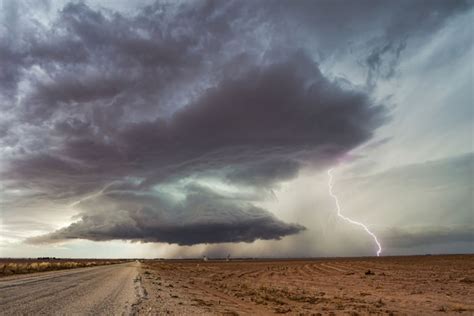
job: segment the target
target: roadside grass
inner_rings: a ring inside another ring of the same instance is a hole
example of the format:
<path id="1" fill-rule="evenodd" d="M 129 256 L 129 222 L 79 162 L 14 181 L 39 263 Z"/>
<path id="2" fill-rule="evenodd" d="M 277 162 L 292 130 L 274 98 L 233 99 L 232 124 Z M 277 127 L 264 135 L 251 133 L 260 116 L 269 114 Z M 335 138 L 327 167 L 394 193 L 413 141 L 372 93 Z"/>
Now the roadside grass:
<path id="1" fill-rule="evenodd" d="M 85 267 L 89 267 L 103 265 L 107 265 L 121 263 L 125 262 L 125 260 L 84 260 L 86 259 L 76 260 L 63 259 L 59 260 L 48 260 L 44 261 L 38 260 L 31 260 L 26 259 L 22 260 L 17 261 L 13 260 L 10 262 L 6 261 L 0 262 L 0 277 L 5 276 L 19 274 L 31 273 L 49 271 L 67 269 L 71 269 Z"/>

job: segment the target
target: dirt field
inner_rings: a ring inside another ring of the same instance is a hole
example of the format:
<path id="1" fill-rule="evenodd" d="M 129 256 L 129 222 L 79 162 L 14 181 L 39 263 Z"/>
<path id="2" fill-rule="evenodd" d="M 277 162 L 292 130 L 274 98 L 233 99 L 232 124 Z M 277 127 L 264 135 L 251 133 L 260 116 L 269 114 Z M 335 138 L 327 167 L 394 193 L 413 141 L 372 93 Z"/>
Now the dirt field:
<path id="1" fill-rule="evenodd" d="M 461 313 L 472 315 L 474 311 L 474 255 L 458 255 L 454 256 L 424 256 L 400 257 L 267 261 L 261 260 L 229 261 L 171 261 L 147 260 L 142 263 L 141 277 L 145 295 L 138 307 L 139 314 L 147 315 L 166 314 L 226 314 L 230 315 L 245 314 L 259 315 L 285 313 L 297 315 L 376 314 L 420 314 L 424 315 L 439 314 L 456 314 Z"/>

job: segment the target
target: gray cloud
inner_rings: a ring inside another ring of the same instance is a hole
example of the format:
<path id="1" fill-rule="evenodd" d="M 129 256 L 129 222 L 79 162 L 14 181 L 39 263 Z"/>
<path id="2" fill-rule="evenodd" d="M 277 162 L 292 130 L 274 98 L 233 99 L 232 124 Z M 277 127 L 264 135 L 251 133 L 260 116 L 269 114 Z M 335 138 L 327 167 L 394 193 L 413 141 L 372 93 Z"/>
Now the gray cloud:
<path id="1" fill-rule="evenodd" d="M 233 200 L 216 194 L 204 188 L 194 187 L 189 189 L 184 201 L 177 203 L 173 203 L 150 192 L 110 192 L 87 202 L 88 205 L 102 205 L 101 210 L 96 206 L 93 212 L 87 211 L 81 216 L 81 220 L 50 234 L 30 239 L 29 243 L 39 243 L 61 241 L 78 238 L 98 241 L 120 239 L 147 242 L 160 242 L 175 243 L 181 245 L 191 245 L 199 243 L 236 242 L 251 242 L 257 239 L 279 239 L 283 236 L 300 232 L 305 227 L 295 224 L 287 224 L 279 220 L 263 209 L 253 206 L 249 203 Z"/>
<path id="2" fill-rule="evenodd" d="M 106 142 L 81 131 L 88 128 L 89 124 L 78 121 L 68 121 L 56 127 L 62 134 L 62 146 L 48 154 L 34 155 L 16 160 L 9 172 L 11 177 L 27 178 L 42 187 L 46 177 L 51 186 L 49 198 L 61 197 L 70 185 L 74 195 L 74 182 L 103 186 L 105 179 L 120 179 L 127 176 L 138 177 L 140 183 L 131 187 L 136 197 L 153 187 L 163 185 L 197 173 L 217 171 L 231 184 L 270 187 L 282 180 L 295 177 L 301 163 L 317 156 L 320 163 L 343 154 L 371 137 L 373 130 L 387 118 L 383 106 L 373 106 L 367 96 L 359 92 L 347 91 L 323 77 L 316 65 L 304 56 L 298 54 L 283 63 L 277 63 L 226 81 L 207 91 L 195 101 L 179 110 L 170 119 L 131 123 L 122 127 Z M 250 205 L 242 206 L 245 201 L 235 199 L 222 204 L 215 197 L 206 199 L 205 207 L 201 207 L 193 199 L 204 192 L 188 195 L 185 201 L 192 199 L 194 203 L 186 202 L 179 209 L 192 209 L 206 220 L 186 224 L 184 219 L 172 218 L 170 224 L 160 224 L 160 216 L 153 211 L 136 213 L 136 209 L 156 210 L 157 201 L 145 207 L 143 196 L 139 205 L 116 205 L 95 215 L 93 209 L 103 206 L 104 200 L 90 205 L 79 222 L 35 241 L 81 238 L 96 240 L 126 239 L 187 244 L 207 242 L 248 241 L 281 237 L 302 230 L 301 226 L 282 223 L 263 210 Z M 218 221 L 209 225 L 208 208 Z M 142 225 L 151 222 L 152 214 L 156 214 L 154 226 Z M 177 209 L 173 207 L 159 212 L 176 213 Z M 83 187 L 77 185 L 78 195 Z M 64 189 L 57 192 L 59 185 Z M 141 217 L 148 220 L 138 221 Z"/>
<path id="3" fill-rule="evenodd" d="M 429 246 L 430 245 L 446 243 L 454 243 L 465 242 L 472 243 L 474 240 L 474 226 L 470 225 L 455 225 L 451 226 L 427 226 L 398 228 L 394 227 L 383 233 L 384 242 L 386 247 L 391 248 L 404 248 Z"/>
<path id="4" fill-rule="evenodd" d="M 367 88 L 373 89 L 379 80 L 392 78 L 395 74 L 402 53 L 408 45 L 416 46 L 444 26 L 447 21 L 454 16 L 468 11 L 474 3 L 470 0 L 448 1 L 439 0 L 431 1 L 385 1 L 367 0 L 352 2 L 342 0 L 328 1 L 309 1 L 267 1 L 257 2 L 255 10 L 274 22 L 272 27 L 278 30 L 278 36 L 272 37 L 272 41 L 284 46 L 295 41 L 308 43 L 322 60 L 335 56 L 341 58 L 346 53 L 352 54 L 367 73 L 366 82 Z M 298 30 L 298 32 L 287 32 L 287 30 Z M 335 22 L 339 27 L 334 27 Z"/>
<path id="5" fill-rule="evenodd" d="M 387 107 L 375 103 L 368 93 L 332 80 L 321 71 L 313 50 L 290 31 L 281 31 L 286 21 L 301 22 L 304 36 L 316 29 L 323 55 L 342 47 L 360 31 L 367 31 L 375 26 L 366 22 L 374 13 L 366 11 L 372 2 L 341 10 L 342 2 L 331 5 L 325 2 L 315 7 L 313 2 L 244 3 L 236 2 L 222 3 L 209 1 L 200 3 L 168 4 L 156 3 L 134 14 L 125 15 L 111 10 L 95 10 L 82 3 L 68 3 L 48 26 L 26 18 L 18 32 L 19 42 L 0 41 L 0 67 L 8 66 L 0 79 L 2 107 L 7 118 L 2 122 L 0 143 L 5 150 L 1 174 L 10 189 L 24 192 L 21 201 L 4 192 L 12 213 L 22 203 L 40 204 L 45 201 L 76 205 L 81 210 L 78 222 L 32 241 L 41 242 L 80 238 L 95 240 L 125 239 L 145 241 L 160 241 L 185 245 L 280 238 L 304 230 L 300 225 L 282 222 L 265 210 L 254 205 L 257 196 L 270 191 L 282 181 L 295 178 L 303 165 L 323 166 L 371 139 L 375 130 L 389 119 Z M 376 46 L 365 58 L 368 70 L 385 68 L 385 55 L 394 48 L 397 61 L 403 46 L 394 43 L 406 35 L 394 36 L 393 26 L 401 21 L 383 24 L 385 46 Z M 344 18 L 350 11 L 354 13 L 354 30 L 346 30 L 337 36 L 325 33 L 333 23 L 326 16 Z M 439 6 L 444 16 L 423 26 L 428 32 L 449 16 L 460 11 L 464 4 L 460 2 L 448 11 L 436 2 L 433 7 Z M 411 22 L 401 28 L 404 35 L 414 28 Z M 375 11 L 383 17 L 389 14 L 378 4 Z M 315 23 L 308 19 L 308 12 L 319 16 Z M 224 195 L 220 186 L 231 186 L 231 192 Z M 206 181 L 218 184 L 201 189 Z M 1 32 L 1 39 L 9 37 L 8 32 Z M 16 21 L 5 21 L 11 27 Z"/>

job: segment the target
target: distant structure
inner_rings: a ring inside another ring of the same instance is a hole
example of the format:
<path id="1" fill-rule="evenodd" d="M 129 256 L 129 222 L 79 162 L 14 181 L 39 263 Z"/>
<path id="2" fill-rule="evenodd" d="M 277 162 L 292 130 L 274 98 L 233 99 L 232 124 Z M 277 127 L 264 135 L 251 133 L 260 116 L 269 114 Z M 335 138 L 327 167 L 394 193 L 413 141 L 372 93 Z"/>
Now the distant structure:
<path id="1" fill-rule="evenodd" d="M 51 257 L 37 257 L 37 260 L 61 260 L 61 258 Z"/>

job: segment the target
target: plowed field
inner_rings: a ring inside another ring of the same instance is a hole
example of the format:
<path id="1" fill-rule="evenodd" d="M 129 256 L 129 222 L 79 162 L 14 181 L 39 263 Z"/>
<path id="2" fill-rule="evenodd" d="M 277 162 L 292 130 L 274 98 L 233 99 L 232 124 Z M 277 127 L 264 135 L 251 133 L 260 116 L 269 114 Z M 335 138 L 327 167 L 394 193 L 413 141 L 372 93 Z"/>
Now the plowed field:
<path id="1" fill-rule="evenodd" d="M 167 260 L 147 260 L 142 266 L 142 280 L 146 295 L 139 307 L 140 314 L 168 313 L 173 314 L 255 314 L 259 315 L 281 313 L 300 315 L 365 314 L 371 313 L 394 314 L 426 314 L 463 313 L 471 315 L 474 311 L 474 255 L 454 255 L 452 256 L 429 256 L 362 258 L 346 258 L 303 260 L 233 260 L 229 261 Z"/>

